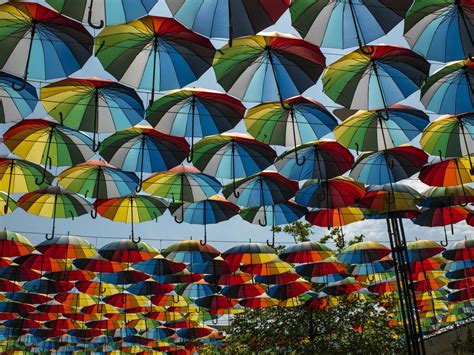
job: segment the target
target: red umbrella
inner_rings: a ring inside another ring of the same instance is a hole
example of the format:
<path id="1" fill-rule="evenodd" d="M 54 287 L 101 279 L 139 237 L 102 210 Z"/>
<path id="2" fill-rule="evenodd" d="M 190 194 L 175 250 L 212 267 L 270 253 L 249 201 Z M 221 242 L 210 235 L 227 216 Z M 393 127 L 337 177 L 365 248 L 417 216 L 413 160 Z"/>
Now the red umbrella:
<path id="1" fill-rule="evenodd" d="M 228 297 L 233 298 L 239 298 L 256 297 L 266 292 L 266 287 L 263 285 L 251 283 L 245 283 L 243 284 L 239 284 L 227 286 L 221 290 L 221 294 Z"/>
<path id="2" fill-rule="evenodd" d="M 250 274 L 237 271 L 238 272 L 228 274 L 216 275 L 207 275 L 204 277 L 205 281 L 212 284 L 221 285 L 231 285 L 245 283 L 252 280 L 252 276 Z"/>
<path id="3" fill-rule="evenodd" d="M 103 257 L 109 260 L 118 262 L 123 263 L 132 263 L 153 258 L 159 254 L 158 250 L 146 243 L 142 242 L 135 243 L 131 240 L 121 240 L 114 242 L 110 243 L 99 249 L 98 253 Z"/>
<path id="4" fill-rule="evenodd" d="M 270 285 L 273 284 L 286 284 L 295 281 L 300 278 L 300 275 L 296 273 L 292 272 L 288 272 L 276 275 L 258 276 L 255 277 L 255 281 L 261 283 Z"/>
<path id="5" fill-rule="evenodd" d="M 36 252 L 18 257 L 13 261 L 17 264 L 28 268 L 40 271 L 48 271 L 52 272 L 64 270 L 66 267 L 66 263 L 59 259 L 54 259 L 44 254 L 40 254 Z"/>
<path id="6" fill-rule="evenodd" d="M 87 241 L 79 237 L 73 236 L 65 236 L 55 237 L 50 240 L 46 240 L 37 245 L 36 248 L 38 251 L 52 258 L 59 259 L 72 259 L 91 256 L 95 254 L 95 249 L 93 245 Z"/>
<path id="7" fill-rule="evenodd" d="M 18 233 L 7 231 L 0 231 L 0 257 L 9 257 L 25 255 L 30 253 L 34 251 L 34 247 L 27 238 Z"/>
<path id="8" fill-rule="evenodd" d="M 27 329 L 36 328 L 40 328 L 42 327 L 42 323 L 30 319 L 22 318 L 15 318 L 17 319 L 12 319 L 4 321 L 3 324 L 5 327 L 14 328 Z"/>
<path id="9" fill-rule="evenodd" d="M 25 316 L 26 318 L 38 321 L 42 321 L 43 322 L 56 319 L 57 318 L 57 314 L 52 313 L 34 312 L 26 315 Z"/>
<path id="10" fill-rule="evenodd" d="M 328 261 L 322 261 L 324 262 L 311 263 L 300 265 L 296 268 L 296 272 L 300 275 L 304 277 L 318 277 L 325 276 L 331 274 L 347 273 L 344 264 L 338 262 Z"/>
<path id="11" fill-rule="evenodd" d="M 22 289 L 21 285 L 15 282 L 4 279 L 0 279 L 0 292 L 16 292 L 21 290 Z"/>
<path id="12" fill-rule="evenodd" d="M 268 297 L 257 297 L 255 298 L 246 298 L 239 301 L 239 304 L 244 307 L 254 309 L 259 309 L 273 307 L 278 305 L 278 300 Z"/>
<path id="13" fill-rule="evenodd" d="M 95 273 L 90 271 L 80 270 L 68 270 L 64 271 L 60 271 L 47 273 L 44 276 L 45 278 L 56 281 L 85 281 L 93 279 L 95 277 Z"/>
<path id="14" fill-rule="evenodd" d="M 333 255 L 333 252 L 330 248 L 323 244 L 315 242 L 303 242 L 297 244 L 293 246 L 288 247 L 280 254 L 280 258 L 286 262 L 295 263 L 307 263 L 318 262 L 323 260 Z"/>
<path id="15" fill-rule="evenodd" d="M 95 255 L 90 258 L 78 258 L 72 261 L 73 263 L 78 269 L 101 273 L 104 272 L 115 272 L 124 271 L 125 265 L 121 263 L 114 261 L 108 260 L 99 255 Z"/>
<path id="16" fill-rule="evenodd" d="M 53 320 L 44 322 L 44 326 L 47 328 L 56 329 L 68 330 L 66 329 L 75 329 L 78 325 L 77 323 L 72 320 L 68 318 L 58 318 Z"/>
<path id="17" fill-rule="evenodd" d="M 35 280 L 41 278 L 41 274 L 27 267 L 12 264 L 4 268 L 0 269 L 0 278 L 2 278 L 14 281 L 28 281 Z"/>
<path id="18" fill-rule="evenodd" d="M 36 306 L 36 310 L 40 312 L 49 313 L 75 313 L 75 312 L 70 306 L 66 305 L 54 301 L 52 302 L 47 304 L 43 304 Z"/>
<path id="19" fill-rule="evenodd" d="M 30 304 L 40 304 L 49 302 L 53 300 L 53 298 L 43 294 L 28 292 L 14 292 L 6 297 L 18 302 Z"/>
<path id="20" fill-rule="evenodd" d="M 195 301 L 196 305 L 205 308 L 209 310 L 213 310 L 233 308 L 238 302 L 225 296 L 215 294 L 200 298 Z"/>
<path id="21" fill-rule="evenodd" d="M 311 290 L 311 284 L 306 281 L 296 281 L 291 283 L 279 285 L 272 286 L 268 289 L 267 294 L 271 297 L 275 298 L 279 300 L 285 300 L 294 297 L 298 296 L 310 290 Z"/>

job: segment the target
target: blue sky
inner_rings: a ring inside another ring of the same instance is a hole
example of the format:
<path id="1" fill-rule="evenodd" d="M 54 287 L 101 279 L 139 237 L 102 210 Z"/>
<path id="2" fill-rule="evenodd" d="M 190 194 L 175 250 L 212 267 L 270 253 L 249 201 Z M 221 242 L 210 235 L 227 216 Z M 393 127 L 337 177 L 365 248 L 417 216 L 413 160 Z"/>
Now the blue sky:
<path id="1" fill-rule="evenodd" d="M 130 231 L 130 225 L 112 222 L 99 216 L 94 220 L 88 215 L 74 219 L 57 220 L 55 233 L 83 236 L 90 241 L 100 247 L 117 239 L 128 238 Z M 191 238 L 202 239 L 203 227 L 184 223 L 180 224 L 175 223 L 173 217 L 167 212 L 156 221 L 143 223 L 135 225 L 135 233 L 145 241 L 159 248 L 163 248 L 177 241 Z M 238 243 L 248 242 L 250 238 L 253 242 L 264 242 L 272 237 L 270 228 L 250 224 L 237 216 L 228 221 L 208 226 L 208 241 L 219 249 L 224 250 Z M 50 232 L 52 223 L 50 219 L 39 217 L 27 213 L 18 208 L 14 213 L 0 218 L 1 225 L 9 230 L 21 232 L 34 243 L 44 240 L 44 234 Z M 354 223 L 343 228 L 347 238 L 363 233 L 368 239 L 387 242 L 386 225 L 384 220 L 370 220 Z M 443 228 L 427 228 L 416 226 L 410 221 L 405 221 L 408 238 L 444 240 Z M 103 70 L 97 59 L 92 57 L 84 68 L 73 75 L 79 77 L 95 77 L 114 79 Z M 399 24 L 387 35 L 374 42 L 399 45 L 409 47 L 403 37 L 403 25 Z M 322 84 L 319 80 L 317 84 L 303 94 L 324 103 L 331 111 L 337 106 L 322 91 Z M 188 85 L 192 87 L 200 87 L 223 91 L 217 83 L 211 67 L 197 82 Z M 289 12 L 286 12 L 276 25 L 266 30 L 297 34 L 291 25 Z M 455 236 L 448 235 L 450 240 L 455 240 L 474 236 L 474 229 L 463 222 L 455 225 Z M 349 51 L 340 51 L 333 49 L 321 48 L 329 64 Z M 160 0 L 152 12 L 152 15 L 171 16 L 164 0 Z M 402 103 L 422 109 L 418 91 Z M 428 187 L 413 178 L 405 181 L 420 191 Z M 315 227 L 313 239 L 317 240 L 327 232 L 326 228 Z M 40 103 L 31 117 L 42 117 L 46 115 Z M 279 233 L 277 242 L 284 243 L 293 241 L 291 237 Z M 245 128 L 242 121 L 232 132 L 244 132 Z M 227 41 L 212 41 L 217 48 L 223 46 Z M 0 154 L 8 154 L 7 150 L 3 145 L 0 149 Z M 440 65 L 432 65 L 432 71 L 438 69 Z M 149 100 L 146 95 L 142 95 L 145 103 Z M 430 120 L 436 119 L 436 115 L 430 114 Z M 61 170 L 52 170 L 57 175 Z M 278 152 L 283 152 L 279 147 Z M 418 145 L 417 141 L 412 144 Z"/>

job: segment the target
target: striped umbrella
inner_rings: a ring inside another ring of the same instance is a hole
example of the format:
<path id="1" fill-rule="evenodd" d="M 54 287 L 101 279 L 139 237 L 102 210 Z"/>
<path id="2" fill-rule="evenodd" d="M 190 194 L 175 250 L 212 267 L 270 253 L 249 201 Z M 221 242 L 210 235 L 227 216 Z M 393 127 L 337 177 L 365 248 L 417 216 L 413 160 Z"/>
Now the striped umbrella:
<path id="1" fill-rule="evenodd" d="M 348 224 L 363 220 L 364 218 L 364 214 L 363 210 L 357 207 L 340 207 L 342 208 L 328 209 L 316 209 L 309 212 L 306 216 L 306 220 L 312 224 L 318 226 L 331 228 L 332 227 L 341 227 Z"/>
<path id="2" fill-rule="evenodd" d="M 18 200 L 18 206 L 25 210 L 25 211 L 36 215 L 53 219 L 51 235 L 46 234 L 46 240 L 52 240 L 55 236 L 55 228 L 56 218 L 73 218 L 89 213 L 91 210 L 91 206 L 89 202 L 80 196 L 65 190 L 58 186 L 53 186 L 45 189 L 42 189 L 31 192 L 24 195 Z"/>
<path id="3" fill-rule="evenodd" d="M 330 248 L 323 244 L 315 242 L 304 242 L 285 248 L 279 255 L 281 259 L 287 262 L 300 264 L 303 263 L 319 262 L 333 255 L 333 252 Z"/>
<path id="4" fill-rule="evenodd" d="M 272 286 L 267 290 L 267 294 L 271 297 L 280 300 L 286 300 L 291 298 L 296 297 L 310 290 L 311 290 L 311 283 L 301 279 L 287 284 L 276 285 Z"/>
<path id="5" fill-rule="evenodd" d="M 264 244 L 256 243 L 247 243 L 238 245 L 231 248 L 222 253 L 222 257 L 227 261 L 233 264 L 239 265 L 240 264 L 258 264 L 267 263 L 277 258 L 277 256 L 274 249 Z"/>
<path id="6" fill-rule="evenodd" d="M 432 187 L 422 192 L 423 200 L 419 204 L 420 206 L 427 207 L 445 207 L 455 205 L 459 205 L 463 207 L 466 207 L 468 203 L 474 203 L 474 189 L 468 186 L 460 185 L 459 186 L 437 187 Z"/>
<path id="7" fill-rule="evenodd" d="M 262 263 L 258 263 L 244 264 L 240 266 L 241 271 L 254 275 L 264 276 L 268 276 L 286 273 L 290 272 L 294 272 L 293 268 L 289 263 L 282 261 L 276 257 L 276 258 L 270 261 Z"/>
<path id="8" fill-rule="evenodd" d="M 456 261 L 462 261 L 462 267 L 466 267 L 465 260 L 468 266 L 474 266 L 469 264 L 471 260 L 474 260 L 474 238 L 469 239 L 462 240 L 454 243 L 442 254 L 446 259 Z M 448 267 L 451 264 L 447 264 Z M 447 271 L 451 271 L 448 268 Z"/>
<path id="9" fill-rule="evenodd" d="M 204 245 L 196 240 L 185 240 L 171 245 L 163 251 L 163 255 L 165 255 L 167 259 L 177 262 L 194 264 L 192 263 L 199 263 L 209 261 L 220 255 L 219 251 L 208 243 Z"/>
<path id="10" fill-rule="evenodd" d="M 0 216 L 2 216 L 11 213 L 17 208 L 17 204 L 15 200 L 10 197 L 9 195 L 4 192 L 0 192 Z"/>
<path id="11" fill-rule="evenodd" d="M 37 104 L 38 100 L 37 92 L 35 87 L 26 82 L 23 90 L 16 91 L 13 87 L 21 87 L 23 82 L 22 79 L 13 75 L 0 71 L 0 123 L 6 123 L 18 121 L 26 117 L 33 112 Z"/>
<path id="12" fill-rule="evenodd" d="M 346 248 L 340 253 L 337 255 L 337 259 L 341 262 L 347 264 L 360 264 L 371 263 L 382 259 L 391 253 L 391 249 L 384 245 L 380 243 L 376 242 L 367 241 L 365 242 L 356 243 Z"/>
<path id="13" fill-rule="evenodd" d="M 474 170 L 470 168 L 473 160 L 474 162 L 474 155 L 464 157 L 448 159 L 435 163 L 424 166 L 421 170 L 419 176 L 420 181 L 431 186 L 449 187 L 450 186 L 458 186 L 474 182 Z"/>
<path id="14" fill-rule="evenodd" d="M 26 255 L 34 251 L 34 247 L 27 238 L 19 233 L 8 231 L 3 229 L 0 233 L 0 257 L 6 257 L 19 256 Z"/>
<path id="15" fill-rule="evenodd" d="M 152 16 L 146 16 L 126 24 L 109 26 L 100 32 L 95 39 L 97 57 L 107 71 L 121 82 L 140 89 L 151 90 L 150 104 L 154 101 L 155 88 L 159 91 L 180 88 L 198 79 L 211 65 L 215 50 L 208 38 L 196 34 L 171 18 Z"/>
<path id="16" fill-rule="evenodd" d="M 95 78 L 69 78 L 64 80 L 50 84 L 42 88 L 40 97 L 47 112 L 60 123 L 70 128 L 93 133 L 93 149 L 96 153 L 99 149 L 99 145 L 96 141 L 96 135 L 100 133 L 109 133 L 124 129 L 139 123 L 144 117 L 144 109 L 142 101 L 134 90 L 116 82 Z"/>
<path id="17" fill-rule="evenodd" d="M 158 255 L 159 251 L 150 245 L 144 242 L 135 243 L 130 240 L 121 240 L 114 242 L 110 243 L 100 248 L 98 252 L 101 256 L 109 260 L 118 262 L 123 263 L 132 263 L 150 259 Z"/>
<path id="18" fill-rule="evenodd" d="M 92 257 L 96 252 L 95 247 L 89 242 L 82 238 L 75 236 L 66 236 L 58 236 L 42 242 L 36 246 L 36 250 L 49 257 L 57 259 L 71 259 Z"/>
<path id="19" fill-rule="evenodd" d="M 409 186 L 402 183 L 395 183 L 391 184 L 386 184 L 369 186 L 366 193 L 360 201 L 359 199 L 359 204 L 374 211 L 376 211 L 382 214 L 393 215 L 399 215 L 399 212 L 418 211 L 416 204 L 421 198 L 420 194 L 415 190 Z"/>
<path id="20" fill-rule="evenodd" d="M 186 265 L 184 263 L 172 261 L 167 259 L 160 255 L 154 256 L 154 258 L 138 262 L 133 265 L 133 268 L 137 270 L 151 275 L 155 275 L 159 276 L 164 275 L 169 275 L 176 274 L 186 269 Z"/>

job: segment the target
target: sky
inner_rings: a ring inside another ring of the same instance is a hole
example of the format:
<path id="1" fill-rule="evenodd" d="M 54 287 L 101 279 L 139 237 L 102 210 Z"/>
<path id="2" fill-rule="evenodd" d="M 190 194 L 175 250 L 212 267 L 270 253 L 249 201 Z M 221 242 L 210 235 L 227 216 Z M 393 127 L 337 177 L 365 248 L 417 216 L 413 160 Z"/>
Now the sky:
<path id="1" fill-rule="evenodd" d="M 99 247 L 119 239 L 129 238 L 131 225 L 111 221 L 100 216 L 94 220 L 88 214 L 74 219 L 56 219 L 56 235 L 69 234 L 83 237 Z M 203 226 L 184 223 L 178 225 L 168 211 L 156 221 L 135 224 L 135 235 L 140 236 L 142 240 L 160 249 L 178 241 L 188 239 L 201 239 L 203 235 Z M 270 227 L 262 227 L 248 223 L 236 215 L 230 220 L 214 225 L 208 225 L 208 242 L 220 250 L 223 251 L 237 244 L 249 242 L 264 242 L 272 237 Z M 51 232 L 52 220 L 30 214 L 19 208 L 13 213 L 0 218 L 0 225 L 9 230 L 20 232 L 26 236 L 35 244 L 44 240 L 45 234 Z M 347 240 L 355 235 L 364 234 L 366 239 L 388 243 L 385 220 L 368 220 L 351 224 L 343 228 Z M 414 225 L 410 220 L 404 220 L 408 240 L 421 239 L 444 240 L 443 227 L 429 228 Z M 96 58 L 92 57 L 81 70 L 72 75 L 78 77 L 89 77 L 93 76 L 106 79 L 114 79 L 102 67 Z M 389 34 L 371 43 L 378 44 L 390 44 L 409 47 L 403 36 L 403 24 L 399 24 Z M 302 94 L 313 98 L 327 106 L 330 111 L 338 106 L 323 93 L 321 79 L 317 84 Z M 211 68 L 197 81 L 188 85 L 190 87 L 200 87 L 222 91 Z M 291 25 L 290 15 L 288 10 L 277 23 L 266 30 L 299 35 Z M 454 226 L 455 235 L 447 237 L 452 241 L 474 236 L 474 229 L 462 221 Z M 321 48 L 329 64 L 352 50 L 342 51 L 326 48 Z M 150 14 L 171 17 L 164 0 L 160 0 Z M 424 109 L 419 100 L 419 90 L 401 103 Z M 405 181 L 420 192 L 429 187 L 418 181 L 415 176 Z M 294 241 L 289 235 L 277 234 L 276 239 L 277 243 L 290 245 Z M 327 228 L 314 227 L 313 240 L 317 240 L 328 232 Z M 46 113 L 40 103 L 31 117 L 45 117 Z M 211 41 L 217 49 L 227 43 L 222 40 Z M 231 132 L 245 132 L 243 121 Z M 8 150 L 2 144 L 0 154 L 8 154 Z M 58 175 L 63 169 L 53 169 L 52 173 Z M 149 98 L 141 93 L 144 103 L 148 102 Z M 434 64 L 431 69 L 432 72 L 441 66 Z M 0 130 L 2 134 L 9 126 L 4 125 Z M 431 121 L 438 116 L 429 113 Z M 419 146 L 417 137 L 412 144 Z M 277 152 L 282 153 L 282 149 L 278 147 Z M 44 83 L 32 83 L 37 86 Z M 324 138 L 334 138 L 329 135 Z"/>

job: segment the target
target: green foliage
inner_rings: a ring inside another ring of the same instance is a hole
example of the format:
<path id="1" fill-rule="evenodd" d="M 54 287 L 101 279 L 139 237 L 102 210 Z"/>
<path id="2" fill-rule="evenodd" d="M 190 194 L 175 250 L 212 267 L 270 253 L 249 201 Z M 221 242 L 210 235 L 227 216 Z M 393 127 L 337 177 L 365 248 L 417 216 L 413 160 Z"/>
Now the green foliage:
<path id="1" fill-rule="evenodd" d="M 470 354 L 474 353 L 474 337 L 471 330 L 470 327 L 467 331 L 467 335 L 465 340 L 462 338 L 458 332 L 456 340 L 451 343 L 452 349 L 452 353 L 455 354 Z"/>
<path id="2" fill-rule="evenodd" d="M 293 237 L 295 243 L 310 241 L 310 236 L 314 234 L 314 232 L 310 223 L 298 220 L 282 227 L 278 226 L 272 227 L 276 234 L 282 232 L 288 234 Z"/>

